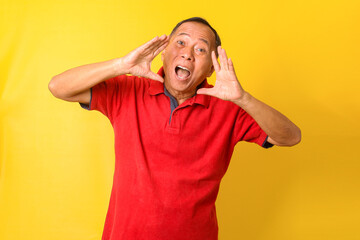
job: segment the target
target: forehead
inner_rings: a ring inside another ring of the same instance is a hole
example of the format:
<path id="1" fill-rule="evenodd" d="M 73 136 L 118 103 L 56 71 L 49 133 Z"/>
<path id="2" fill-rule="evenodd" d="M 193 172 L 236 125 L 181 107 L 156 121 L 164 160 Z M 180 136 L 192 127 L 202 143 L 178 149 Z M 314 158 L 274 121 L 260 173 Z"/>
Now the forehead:
<path id="1" fill-rule="evenodd" d="M 175 37 L 179 35 L 187 35 L 191 38 L 195 40 L 196 39 L 203 39 L 207 41 L 211 46 L 215 46 L 215 35 L 211 29 L 206 25 L 201 23 L 195 22 L 185 22 L 177 28 L 177 29 L 173 35 Z"/>

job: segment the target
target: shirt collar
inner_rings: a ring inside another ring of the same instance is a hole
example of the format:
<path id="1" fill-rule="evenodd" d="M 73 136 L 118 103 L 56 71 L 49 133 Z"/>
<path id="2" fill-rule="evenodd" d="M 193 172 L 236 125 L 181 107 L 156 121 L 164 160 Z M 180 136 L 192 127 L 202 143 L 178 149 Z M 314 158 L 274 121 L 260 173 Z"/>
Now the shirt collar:
<path id="1" fill-rule="evenodd" d="M 151 95 L 157 95 L 161 93 L 164 93 L 164 84 L 159 81 L 153 80 L 150 81 L 150 86 L 148 90 L 148 93 Z M 162 77 L 164 77 L 164 72 L 163 67 L 161 67 L 158 72 L 157 74 L 161 76 Z"/>
<path id="2" fill-rule="evenodd" d="M 187 102 L 187 105 L 193 105 L 194 103 L 202 105 L 207 108 L 208 108 L 210 100 L 210 96 L 208 95 L 199 94 L 195 94 L 195 96 L 185 101 L 186 104 Z M 155 80 L 151 80 L 150 82 L 150 86 L 147 92 L 151 95 L 157 95 L 163 93 L 164 93 L 164 84 L 160 82 Z M 203 79 L 205 80 L 200 84 L 198 88 L 208 88 L 213 87 L 212 85 L 208 84 L 207 79 Z M 161 67 L 158 72 L 157 74 L 163 77 L 165 76 L 163 67 Z"/>

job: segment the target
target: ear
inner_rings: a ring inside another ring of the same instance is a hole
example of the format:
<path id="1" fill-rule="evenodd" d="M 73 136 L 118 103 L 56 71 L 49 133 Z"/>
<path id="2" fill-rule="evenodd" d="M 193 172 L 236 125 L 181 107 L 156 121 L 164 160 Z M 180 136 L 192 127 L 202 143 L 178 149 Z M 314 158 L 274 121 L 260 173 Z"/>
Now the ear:
<path id="1" fill-rule="evenodd" d="M 214 66 L 212 65 L 208 74 L 207 73 L 207 77 L 209 77 L 213 74 L 214 70 Z"/>
<path id="2" fill-rule="evenodd" d="M 164 49 L 161 54 L 161 60 L 164 61 L 164 59 L 165 49 Z"/>

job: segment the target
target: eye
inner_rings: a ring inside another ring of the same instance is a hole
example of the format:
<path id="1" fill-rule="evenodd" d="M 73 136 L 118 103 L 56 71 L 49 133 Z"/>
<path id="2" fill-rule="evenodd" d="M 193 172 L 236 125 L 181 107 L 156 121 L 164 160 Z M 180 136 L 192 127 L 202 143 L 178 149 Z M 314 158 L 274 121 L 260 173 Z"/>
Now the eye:
<path id="1" fill-rule="evenodd" d="M 206 50 L 202 48 L 201 48 L 196 49 L 200 52 L 206 52 Z"/>
<path id="2" fill-rule="evenodd" d="M 179 40 L 176 42 L 181 45 L 184 45 L 185 43 L 183 41 Z"/>

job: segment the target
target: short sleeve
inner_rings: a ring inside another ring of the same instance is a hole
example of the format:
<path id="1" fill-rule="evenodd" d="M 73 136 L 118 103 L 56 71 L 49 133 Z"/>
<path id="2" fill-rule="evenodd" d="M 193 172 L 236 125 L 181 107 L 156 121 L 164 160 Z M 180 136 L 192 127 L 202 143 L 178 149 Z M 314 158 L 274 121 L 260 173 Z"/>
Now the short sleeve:
<path id="1" fill-rule="evenodd" d="M 122 91 L 124 91 L 126 87 L 126 83 L 127 77 L 126 75 L 122 75 L 112 78 L 108 79 L 96 85 L 91 88 L 91 94 L 89 106 L 80 102 L 81 107 L 88 110 L 95 110 L 99 111 L 109 118 L 112 123 L 114 118 L 119 111 L 121 106 L 121 99 L 123 94 Z"/>
<path id="2" fill-rule="evenodd" d="M 90 110 L 91 103 L 92 97 L 92 87 L 90 90 L 90 100 L 89 105 L 79 102 L 79 103 L 81 107 L 87 110 Z"/>
<path id="3" fill-rule="evenodd" d="M 263 147 L 264 148 L 269 148 L 273 146 L 274 145 L 268 142 L 267 143 L 268 136 L 260 127 L 257 123 L 247 112 L 240 108 L 237 116 L 234 128 L 234 132 L 235 140 L 236 142 L 243 141 L 252 142 L 257 144 Z"/>

